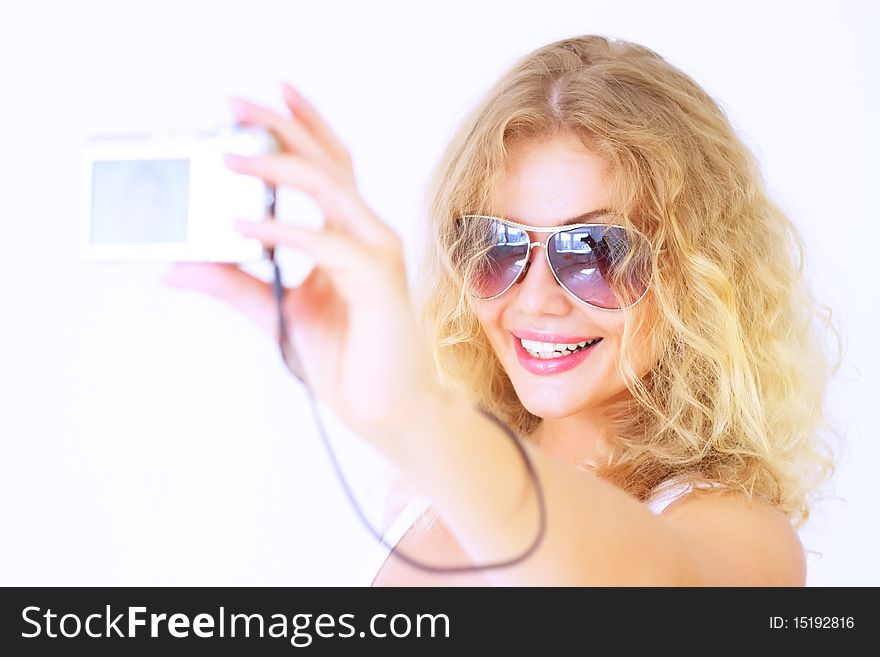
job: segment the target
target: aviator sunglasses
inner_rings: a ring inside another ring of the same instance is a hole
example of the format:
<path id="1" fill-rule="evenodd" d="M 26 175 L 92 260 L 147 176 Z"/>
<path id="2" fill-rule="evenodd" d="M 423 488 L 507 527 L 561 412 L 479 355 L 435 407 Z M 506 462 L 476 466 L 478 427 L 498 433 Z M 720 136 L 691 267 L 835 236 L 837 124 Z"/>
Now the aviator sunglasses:
<path id="1" fill-rule="evenodd" d="M 613 217 L 608 210 L 598 210 L 581 216 L 562 226 L 531 226 L 500 217 L 473 214 L 459 216 L 462 222 L 480 222 L 479 233 L 485 237 L 476 253 L 467 285 L 469 293 L 478 299 L 489 300 L 499 297 L 525 276 L 529 268 L 531 251 L 536 246 L 543 247 L 552 273 L 561 287 L 583 304 L 599 310 L 624 310 L 638 303 L 645 295 L 649 287 L 651 270 L 651 249 L 649 240 L 636 229 L 613 223 L 593 223 L 596 219 Z M 527 231 L 551 235 L 543 242 L 532 242 Z"/>

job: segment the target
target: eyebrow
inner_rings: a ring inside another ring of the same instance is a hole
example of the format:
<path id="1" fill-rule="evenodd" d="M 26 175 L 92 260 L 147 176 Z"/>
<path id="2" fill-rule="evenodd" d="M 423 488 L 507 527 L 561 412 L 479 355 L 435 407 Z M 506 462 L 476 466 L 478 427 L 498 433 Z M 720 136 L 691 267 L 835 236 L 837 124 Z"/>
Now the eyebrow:
<path id="1" fill-rule="evenodd" d="M 613 212 L 609 209 L 597 209 L 572 218 L 565 221 L 562 225 L 585 223 L 590 223 L 592 219 L 602 216 L 607 216 Z"/>
<path id="2" fill-rule="evenodd" d="M 469 217 L 478 217 L 492 219 L 499 219 L 519 226 L 527 230 L 544 232 L 562 229 L 580 224 L 585 224 L 594 223 L 593 220 L 599 217 L 604 217 L 615 214 L 612 210 L 607 208 L 601 208 L 567 219 L 564 223 L 551 226 L 534 226 L 506 217 L 499 215 L 470 214 L 462 215 L 458 218 Z"/>

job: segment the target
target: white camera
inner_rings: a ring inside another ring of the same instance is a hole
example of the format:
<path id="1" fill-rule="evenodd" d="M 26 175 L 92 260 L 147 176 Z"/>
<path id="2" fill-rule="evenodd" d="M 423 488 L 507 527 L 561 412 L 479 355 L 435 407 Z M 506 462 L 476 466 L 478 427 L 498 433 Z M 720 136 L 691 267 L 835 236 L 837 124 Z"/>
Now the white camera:
<path id="1" fill-rule="evenodd" d="M 207 133 L 186 133 L 140 137 L 96 137 L 88 140 L 83 149 L 83 197 L 80 248 L 81 256 L 89 260 L 254 262 L 263 258 L 263 247 L 258 241 L 244 237 L 233 228 L 235 219 L 261 219 L 274 202 L 273 191 L 261 179 L 231 171 L 223 161 L 223 153 L 251 156 L 278 151 L 278 142 L 268 130 L 252 126 L 229 126 Z"/>

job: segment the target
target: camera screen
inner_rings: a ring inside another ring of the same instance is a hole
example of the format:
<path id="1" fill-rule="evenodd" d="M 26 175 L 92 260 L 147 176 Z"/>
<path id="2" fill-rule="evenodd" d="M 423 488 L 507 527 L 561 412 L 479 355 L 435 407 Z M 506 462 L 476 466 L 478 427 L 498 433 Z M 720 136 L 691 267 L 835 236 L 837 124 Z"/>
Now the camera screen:
<path id="1" fill-rule="evenodd" d="M 103 244 L 174 243 L 187 241 L 189 159 L 169 159 L 164 160 L 131 160 L 94 162 L 92 180 L 91 242 Z"/>

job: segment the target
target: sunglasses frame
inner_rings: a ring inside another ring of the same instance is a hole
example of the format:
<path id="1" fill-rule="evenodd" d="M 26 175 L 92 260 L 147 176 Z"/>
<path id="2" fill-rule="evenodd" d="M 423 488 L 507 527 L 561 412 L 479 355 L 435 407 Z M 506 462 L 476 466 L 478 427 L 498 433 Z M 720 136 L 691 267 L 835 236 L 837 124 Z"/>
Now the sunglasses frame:
<path id="1" fill-rule="evenodd" d="M 632 308 L 644 298 L 650 288 L 650 278 L 641 296 L 630 304 L 619 308 L 604 308 L 585 301 L 576 295 L 562 283 L 551 262 L 547 245 L 557 234 L 578 228 L 602 226 L 618 228 L 636 233 L 651 247 L 651 241 L 640 231 L 631 227 L 613 223 L 598 223 L 594 222 L 578 223 L 573 223 L 557 226 L 533 226 L 516 222 L 506 218 L 489 215 L 471 214 L 459 216 L 460 220 L 475 219 L 488 219 L 496 221 L 502 224 L 523 230 L 539 233 L 550 233 L 544 242 L 529 242 L 523 265 L 511 282 L 500 292 L 490 297 L 480 297 L 475 295 L 468 289 L 468 294 L 474 298 L 485 301 L 496 299 L 505 293 L 521 280 L 529 266 L 532 248 L 536 246 L 543 247 L 549 268 L 557 282 L 563 290 L 579 302 L 593 309 L 611 312 L 618 312 Z M 594 216 L 607 216 L 612 213 L 604 209 L 581 215 L 580 219 L 588 219 Z"/>

